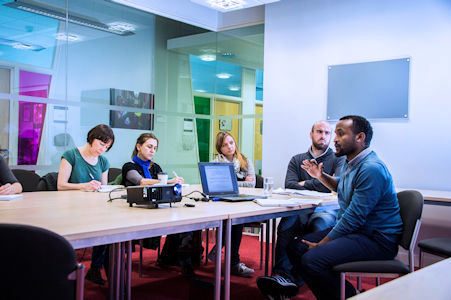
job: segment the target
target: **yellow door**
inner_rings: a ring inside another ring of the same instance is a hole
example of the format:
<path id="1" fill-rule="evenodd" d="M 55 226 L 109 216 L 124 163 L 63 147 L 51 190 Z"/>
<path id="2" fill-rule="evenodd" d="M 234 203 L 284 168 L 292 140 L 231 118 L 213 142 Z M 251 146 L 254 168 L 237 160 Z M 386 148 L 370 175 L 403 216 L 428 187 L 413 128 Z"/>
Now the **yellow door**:
<path id="1" fill-rule="evenodd" d="M 214 153 L 217 154 L 216 147 L 215 148 L 216 142 L 216 136 L 219 131 L 225 131 L 229 132 L 234 137 L 239 149 L 239 119 L 227 120 L 226 119 L 222 120 L 214 120 L 214 139 L 213 143 Z M 215 100 L 215 116 L 221 116 L 240 115 L 240 104 L 238 103 L 230 102 L 222 100 Z M 220 125 L 220 121 L 222 121 L 221 126 Z M 220 129 L 220 127 L 223 128 L 223 130 Z"/>

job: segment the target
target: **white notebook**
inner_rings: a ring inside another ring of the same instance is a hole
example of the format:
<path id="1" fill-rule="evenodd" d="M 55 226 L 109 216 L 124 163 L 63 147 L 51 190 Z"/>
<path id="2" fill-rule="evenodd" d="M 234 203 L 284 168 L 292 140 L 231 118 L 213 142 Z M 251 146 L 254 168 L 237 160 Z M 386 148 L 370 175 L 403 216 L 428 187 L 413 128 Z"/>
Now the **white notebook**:
<path id="1" fill-rule="evenodd" d="M 298 195 L 312 197 L 329 197 L 333 195 L 332 193 L 326 193 L 309 190 L 304 190 L 288 189 L 278 188 L 273 191 L 273 193 L 277 194 L 286 195 Z"/>
<path id="2" fill-rule="evenodd" d="M 0 195 L 0 201 L 8 201 L 20 198 L 24 197 L 23 196 L 22 194 L 15 194 L 11 195 Z"/>
<path id="3" fill-rule="evenodd" d="M 266 207 L 299 207 L 299 204 L 294 201 L 293 201 L 290 199 L 281 199 L 273 198 L 269 198 L 267 199 L 257 199 L 253 200 L 253 201 L 261 206 Z"/>
<path id="4" fill-rule="evenodd" d="M 124 186 L 122 185 L 101 185 L 101 187 L 97 190 L 83 190 L 81 191 L 90 192 L 101 192 L 106 193 L 110 192 L 115 189 L 120 188 L 124 188 Z"/>
<path id="5" fill-rule="evenodd" d="M 307 205 L 312 205 L 316 206 L 318 205 L 323 201 L 320 199 L 314 198 L 293 198 L 287 199 L 270 198 L 266 199 L 256 199 L 253 201 L 261 206 L 270 207 L 301 207 Z"/>

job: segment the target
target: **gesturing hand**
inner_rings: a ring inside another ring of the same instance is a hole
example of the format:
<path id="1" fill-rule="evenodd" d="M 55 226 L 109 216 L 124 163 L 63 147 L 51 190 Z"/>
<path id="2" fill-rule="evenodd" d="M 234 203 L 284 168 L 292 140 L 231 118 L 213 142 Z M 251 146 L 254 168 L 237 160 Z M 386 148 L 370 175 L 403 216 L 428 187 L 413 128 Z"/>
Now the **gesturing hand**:
<path id="1" fill-rule="evenodd" d="M 301 167 L 305 170 L 306 170 L 309 175 L 314 178 L 318 178 L 320 177 L 322 173 L 322 169 L 323 163 L 317 164 L 316 160 L 314 159 L 310 160 L 303 160 Z"/>

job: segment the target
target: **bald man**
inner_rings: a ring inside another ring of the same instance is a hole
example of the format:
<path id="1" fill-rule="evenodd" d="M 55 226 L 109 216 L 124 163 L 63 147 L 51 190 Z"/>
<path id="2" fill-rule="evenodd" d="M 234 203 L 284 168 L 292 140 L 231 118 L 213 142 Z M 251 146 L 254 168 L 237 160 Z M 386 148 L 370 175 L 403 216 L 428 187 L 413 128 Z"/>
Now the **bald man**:
<path id="1" fill-rule="evenodd" d="M 275 263 L 271 277 L 260 277 L 257 281 L 260 289 L 264 295 L 268 295 L 267 289 L 273 286 L 287 285 L 295 290 L 302 284 L 301 279 L 294 278 L 291 271 L 292 266 L 287 253 L 287 247 L 292 240 L 297 237 L 308 233 L 320 231 L 335 225 L 339 207 L 338 205 L 323 207 L 318 207 L 314 210 L 304 210 L 295 216 L 281 218 L 278 228 L 278 237 L 276 246 Z M 329 148 L 332 130 L 330 124 L 326 121 L 317 121 L 312 127 L 310 134 L 312 143 L 307 152 L 293 156 L 289 163 L 286 175 L 285 184 L 285 188 L 304 190 L 312 190 L 320 192 L 330 192 L 330 190 L 317 179 L 310 176 L 301 166 L 303 161 L 314 159 L 319 163 L 323 163 L 323 171 L 328 174 L 338 176 L 344 163 L 344 157 L 337 158 L 333 150 Z"/>

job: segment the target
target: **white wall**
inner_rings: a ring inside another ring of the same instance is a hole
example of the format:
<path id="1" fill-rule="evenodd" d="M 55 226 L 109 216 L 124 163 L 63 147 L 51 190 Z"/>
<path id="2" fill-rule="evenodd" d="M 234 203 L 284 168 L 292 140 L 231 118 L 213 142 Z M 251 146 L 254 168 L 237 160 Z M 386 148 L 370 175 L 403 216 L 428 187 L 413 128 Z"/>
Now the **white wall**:
<path id="1" fill-rule="evenodd" d="M 450 112 L 451 108 L 451 2 L 442 0 L 392 0 L 368 1 L 346 0 L 338 1 L 316 0 L 285 0 L 266 6 L 265 23 L 265 54 L 263 172 L 276 178 L 276 186 L 283 184 L 286 169 L 280 166 L 285 166 L 292 155 L 305 151 L 309 144 L 308 132 L 313 122 L 326 117 L 327 65 L 378 60 L 405 57 L 411 57 L 411 70 L 409 107 L 410 113 L 409 120 L 373 121 L 374 132 L 373 148 L 386 163 L 392 173 L 396 186 L 446 190 L 451 190 L 451 157 L 449 153 L 451 138 L 448 131 L 451 126 Z"/>
<path id="2" fill-rule="evenodd" d="M 264 127 L 263 144 L 263 174 L 276 177 L 276 186 L 283 184 L 287 164 L 292 155 L 305 151 L 310 143 L 308 133 L 313 122 L 326 117 L 327 65 L 407 57 L 411 57 L 409 108 L 409 120 L 373 121 L 374 134 L 372 147 L 385 162 L 392 174 L 396 186 L 423 189 L 451 190 L 451 157 L 449 153 L 451 145 L 449 130 L 451 126 L 451 1 L 441 0 L 387 0 L 371 1 L 345 0 L 339 1 L 317 0 L 286 0 L 266 6 L 265 27 Z M 423 225 L 420 232 L 419 240 L 434 236 L 449 236 L 451 230 L 450 207 L 426 205 L 423 211 Z M 406 252 L 400 251 L 400 258 L 406 258 Z M 432 257 L 426 257 L 426 262 L 433 262 Z"/>

